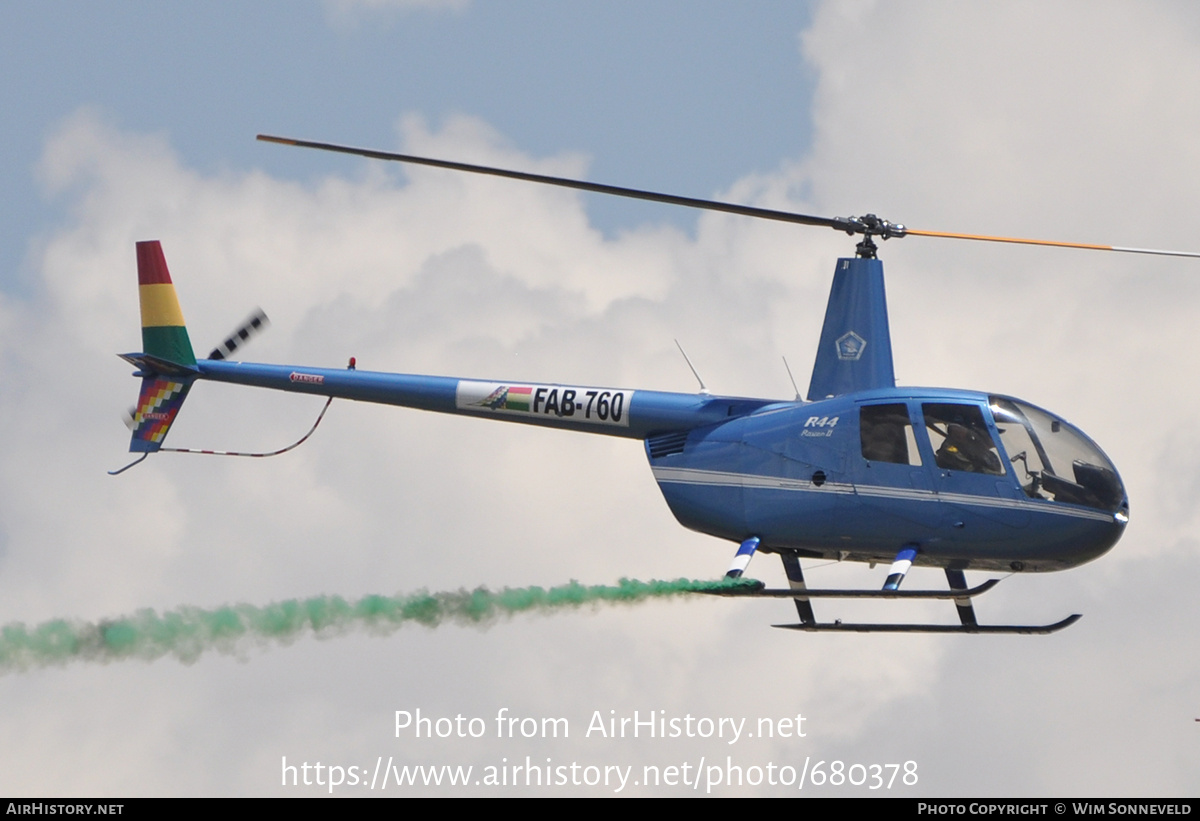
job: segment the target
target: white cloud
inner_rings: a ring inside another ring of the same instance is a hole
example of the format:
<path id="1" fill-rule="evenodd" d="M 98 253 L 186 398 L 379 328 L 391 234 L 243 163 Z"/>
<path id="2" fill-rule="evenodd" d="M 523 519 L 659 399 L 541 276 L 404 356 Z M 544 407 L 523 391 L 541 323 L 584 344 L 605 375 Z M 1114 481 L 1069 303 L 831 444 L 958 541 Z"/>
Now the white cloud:
<path id="1" fill-rule="evenodd" d="M 446 587 L 717 575 L 732 548 L 681 529 L 670 520 L 637 444 L 338 402 L 314 440 L 286 458 L 249 461 L 160 455 L 116 480 L 102 473 L 125 459 L 120 415 L 136 388 L 112 353 L 138 347 L 133 242 L 162 239 L 197 349 L 219 338 L 258 303 L 276 324 L 246 352 L 254 360 L 338 365 L 355 354 L 362 368 L 485 377 L 583 381 L 685 391 L 695 387 L 671 340 L 679 336 L 714 391 L 790 397 L 778 355 L 786 352 L 803 384 L 835 256 L 851 252 L 847 237 L 705 214 L 692 237 L 655 225 L 608 240 L 591 227 L 576 195 L 503 181 L 332 162 L 330 177 L 306 186 L 260 174 L 205 174 L 181 164 L 165 138 L 126 133 L 85 112 L 57 129 L 46 147 L 43 178 L 71 215 L 34 253 L 40 290 L 0 301 L 0 556 L 0 618 L 34 621 L 62 614 L 96 619 L 141 608 Z M 1195 382 L 1188 377 L 1197 289 L 1189 264 L 907 239 L 884 245 L 900 381 L 988 388 L 1020 395 L 1075 420 L 1111 453 L 1130 487 L 1135 522 L 1111 556 L 1073 573 L 1010 580 L 978 604 L 986 621 L 1050 621 L 1079 608 L 1086 619 L 1053 639 L 799 636 L 766 626 L 789 618 L 786 604 L 697 601 L 510 622 L 488 631 L 407 629 L 386 640 L 354 637 L 183 665 L 170 661 L 41 671 L 0 681 L 24 715 L 9 720 L 3 770 L 11 793 L 268 793 L 278 790 L 281 758 L 361 765 L 392 754 L 414 763 L 490 763 L 532 755 L 563 762 L 680 764 L 725 748 L 668 742 L 397 742 L 391 713 L 418 707 L 434 715 L 567 715 L 580 733 L 594 710 L 811 718 L 807 740 L 750 742 L 728 749 L 744 765 L 839 756 L 848 761 L 918 760 L 921 794 L 1194 792 L 1191 769 L 1126 783 L 1113 765 L 1129 749 L 1184 758 L 1190 742 L 1165 728 L 1184 721 L 1197 667 L 1163 631 L 1195 620 L 1178 584 L 1194 566 Z M 1170 90 L 1197 85 L 1195 21 L 1173 5 L 1104 7 L 827 4 L 802 40 L 819 77 L 815 151 L 781 170 L 735 183 L 728 197 L 814 213 L 876 212 L 921 227 L 1166 246 L 1184 244 L 1197 167 L 1188 141 L 1192 97 Z M 317 401 L 199 384 L 171 436 L 176 445 L 251 448 L 277 446 L 310 423 Z M 532 158 L 472 118 L 451 119 L 437 129 L 412 116 L 399 125 L 403 148 L 553 173 L 586 174 L 583 157 Z M 867 568 L 823 567 L 809 574 L 822 585 L 878 584 Z M 1147 702 L 1116 732 L 1087 727 L 1092 710 Z M 1120 658 L 1136 659 L 1137 677 L 1120 675 Z M 768 556 L 753 570 L 778 582 Z"/>
<path id="2" fill-rule="evenodd" d="M 335 364 L 355 354 L 364 368 L 587 381 L 689 390 L 691 378 L 672 348 L 678 334 L 715 386 L 787 395 L 773 355 L 757 369 L 742 367 L 746 343 L 728 345 L 725 330 L 743 315 L 766 316 L 788 287 L 769 280 L 767 259 L 795 240 L 764 253 L 762 228 L 706 218 L 694 243 L 671 229 L 649 228 L 608 241 L 588 226 L 576 196 L 519 185 L 419 172 L 402 186 L 374 169 L 359 179 L 330 178 L 308 189 L 259 174 L 206 177 L 182 166 L 161 140 L 120 133 L 90 113 L 66 122 L 47 147 L 44 174 L 56 192 L 75 201 L 72 223 L 46 242 L 38 263 L 43 288 L 34 305 L 5 304 L 6 313 L 31 315 L 2 340 L 7 362 L 19 354 L 28 364 L 5 374 L 6 451 L 2 493 L 9 585 L 3 618 L 33 621 L 61 614 L 96 618 L 150 606 L 272 600 L 294 596 L 467 586 L 717 575 L 730 549 L 677 528 L 660 499 L 638 444 L 338 403 L 314 441 L 290 456 L 264 462 L 160 456 L 114 480 L 102 472 L 123 462 L 124 431 L 116 420 L 137 387 L 111 352 L 138 347 L 132 246 L 136 239 L 162 239 L 197 349 L 220 337 L 256 302 L 268 307 L 276 323 L 250 350 L 257 359 Z M 429 637 L 414 628 L 392 642 L 349 641 L 371 660 L 435 641 L 440 650 L 411 685 L 426 709 L 491 711 L 503 703 L 532 714 L 552 706 L 583 722 L 598 708 L 696 710 L 736 686 L 726 670 L 709 684 L 736 619 L 760 642 L 794 647 L 765 627 L 767 609 L 704 601 L 555 619 L 519 618 L 484 635 L 454 627 Z M 171 438 L 180 445 L 250 448 L 277 445 L 309 423 L 316 402 L 203 384 L 191 395 Z M 442 134 L 408 120 L 406 138 L 429 150 L 560 172 L 579 160 L 530 161 L 505 148 L 480 124 L 454 120 Z M 838 680 L 877 682 L 901 693 L 918 684 L 925 650 L 885 672 L 849 659 Z M 310 641 L 250 662 L 259 671 L 342 649 Z M 430 670 L 472 659 L 474 687 L 441 692 Z M 124 752 L 120 767 L 153 771 L 156 783 L 172 783 L 148 736 L 146 748 Z M 356 698 L 349 683 L 322 698 L 322 709 L 349 728 L 345 707 Z M 264 733 L 301 754 L 314 727 L 277 727 Z M 185 675 L 210 683 L 230 675 L 227 661 L 204 658 Z M 789 677 L 790 684 L 841 701 L 813 671 Z M 794 697 L 765 695 L 758 710 L 794 713 Z M 375 744 L 376 733 L 349 729 L 343 753 Z M 399 702 L 371 685 L 381 727 Z M 604 671 L 597 686 L 571 697 L 563 684 Z M 202 792 L 228 788 L 196 772 L 185 783 Z M 491 744 L 461 753 L 482 761 L 506 748 Z M 269 790 L 275 776 L 257 776 L 236 789 Z M 44 377 L 67 361 L 79 367 L 69 380 Z M 741 287 L 744 254 L 760 279 Z M 160 676 L 163 662 L 120 674 Z M 611 755 L 639 754 L 618 743 Z M 175 713 L 162 721 L 192 723 Z"/>

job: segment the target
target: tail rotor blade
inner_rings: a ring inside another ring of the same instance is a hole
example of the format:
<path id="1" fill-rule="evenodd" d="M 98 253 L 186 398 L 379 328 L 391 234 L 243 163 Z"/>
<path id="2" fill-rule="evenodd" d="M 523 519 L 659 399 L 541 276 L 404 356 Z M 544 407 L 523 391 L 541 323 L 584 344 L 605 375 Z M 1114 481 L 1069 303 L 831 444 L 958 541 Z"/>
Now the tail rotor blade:
<path id="1" fill-rule="evenodd" d="M 271 323 L 261 308 L 256 308 L 252 314 L 243 322 L 241 326 L 224 341 L 210 352 L 208 359 L 215 360 L 223 360 L 244 344 L 251 338 L 264 330 Z"/>

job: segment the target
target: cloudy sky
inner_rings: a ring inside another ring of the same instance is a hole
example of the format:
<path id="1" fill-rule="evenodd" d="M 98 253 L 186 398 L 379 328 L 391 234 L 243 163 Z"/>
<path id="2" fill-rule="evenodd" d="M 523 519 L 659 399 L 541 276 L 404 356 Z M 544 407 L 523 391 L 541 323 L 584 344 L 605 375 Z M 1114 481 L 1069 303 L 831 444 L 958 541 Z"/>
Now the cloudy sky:
<path id="1" fill-rule="evenodd" d="M 0 257 L 0 622 L 97 621 L 138 612 L 339 595 L 720 575 L 734 547 L 679 528 L 660 497 L 638 443 L 337 402 L 311 443 L 277 460 L 159 456 L 115 479 L 129 439 L 119 418 L 138 388 L 114 353 L 139 348 L 134 242 L 161 239 L 197 350 L 206 350 L 260 304 L 275 323 L 245 354 L 249 360 L 412 372 L 692 391 L 696 384 L 673 345 L 678 337 L 714 392 L 790 398 L 783 354 L 805 384 L 835 260 L 854 244 L 835 232 L 760 223 L 255 143 L 258 131 L 399 150 L 826 215 L 874 212 L 917 228 L 1200 250 L 1193 219 L 1200 182 L 1200 13 L 1189 3 L 758 3 L 344 2 L 249 5 L 164 3 L 27 5 L 4 11 Z M 36 795 L 309 795 L 329 788 L 284 786 L 284 762 L 373 770 L 377 764 L 491 766 L 631 767 L 625 794 L 701 794 L 690 786 L 634 786 L 646 767 L 782 766 L 915 763 L 917 784 L 886 789 L 718 785 L 721 795 L 1195 795 L 1200 671 L 1193 638 L 1199 610 L 1189 582 L 1200 570 L 1194 319 L 1200 306 L 1197 262 L 908 238 L 884 245 L 898 381 L 1013 393 L 1064 415 L 1104 446 L 1128 484 L 1133 517 L 1124 540 L 1106 557 L 1070 573 L 1010 578 L 976 605 L 982 621 L 1034 623 L 1084 613 L 1075 627 L 1050 637 L 804 635 L 769 627 L 795 618 L 787 602 L 672 601 L 503 620 L 488 627 L 407 627 L 382 636 L 358 629 L 284 644 L 235 643 L 192 659 L 75 662 L 4 672 L 0 792 Z M 174 446 L 270 450 L 301 434 L 319 409 L 318 399 L 200 384 L 170 435 Z M 591 718 L 634 715 L 720 720 L 804 718 L 804 738 L 608 739 L 585 734 Z M 395 729 L 395 712 L 487 720 L 483 738 L 428 739 Z M 570 738 L 496 738 L 495 715 L 568 719 Z M 527 787 L 429 787 L 430 794 L 613 795 L 615 785 Z M 886 568 L 822 566 L 808 573 L 814 585 L 880 585 Z M 954 619 L 944 604 L 865 611 L 870 618 Z M 750 574 L 781 585 L 779 563 L 760 556 Z M 828 603 L 819 615 L 857 619 L 858 607 Z M 914 571 L 909 585 L 941 586 L 939 571 Z"/>

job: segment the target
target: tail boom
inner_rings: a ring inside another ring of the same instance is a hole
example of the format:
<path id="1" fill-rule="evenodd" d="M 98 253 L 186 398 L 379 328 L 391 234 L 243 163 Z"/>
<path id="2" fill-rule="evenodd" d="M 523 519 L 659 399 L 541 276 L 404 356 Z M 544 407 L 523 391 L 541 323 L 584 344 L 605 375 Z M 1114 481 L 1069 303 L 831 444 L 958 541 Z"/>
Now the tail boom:
<path id="1" fill-rule="evenodd" d="M 242 363 L 213 356 L 197 361 L 159 241 L 137 243 L 138 276 L 142 326 L 143 352 L 121 355 L 143 380 L 134 414 L 130 451 L 146 453 L 158 451 L 194 381 L 200 379 L 513 422 L 636 439 L 717 424 L 773 404 L 765 400 L 584 386 L 472 380 L 449 377 L 357 371 L 353 363 L 346 370 Z M 241 339 L 250 334 L 249 327 L 236 332 Z M 230 352 L 234 346 L 232 338 L 225 343 Z"/>
<path id="2" fill-rule="evenodd" d="M 628 438 L 642 439 L 656 433 L 690 429 L 723 421 L 733 416 L 748 413 L 769 403 L 756 400 L 651 391 L 513 382 L 489 382 L 448 377 L 256 364 L 203 359 L 196 364 L 200 379 L 384 404 Z"/>

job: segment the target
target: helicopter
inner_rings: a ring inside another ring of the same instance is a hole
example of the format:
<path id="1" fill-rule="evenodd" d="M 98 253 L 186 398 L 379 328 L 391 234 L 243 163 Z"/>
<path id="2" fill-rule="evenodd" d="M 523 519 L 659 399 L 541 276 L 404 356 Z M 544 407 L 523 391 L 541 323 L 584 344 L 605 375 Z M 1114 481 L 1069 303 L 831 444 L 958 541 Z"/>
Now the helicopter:
<path id="1" fill-rule="evenodd" d="M 781 559 L 789 587 L 772 590 L 755 581 L 709 591 L 722 595 L 792 599 L 800 622 L 773 626 L 809 632 L 1053 633 L 1079 621 L 1076 613 L 1050 625 L 980 624 L 972 600 L 999 584 L 994 578 L 969 588 L 964 571 L 1022 573 L 1066 570 L 1097 558 L 1117 544 L 1129 520 L 1129 498 L 1114 464 L 1088 436 L 1061 417 L 1016 397 L 950 388 L 896 387 L 882 264 L 876 242 L 910 235 L 1191 257 L 1197 253 L 909 229 L 876 216 L 820 217 L 443 160 L 259 134 L 262 141 L 499 177 L 818 227 L 861 236 L 853 256 L 838 259 L 806 398 L 787 401 L 714 395 L 704 385 L 694 394 L 564 383 L 558 384 L 359 371 L 353 358 L 345 369 L 246 363 L 227 358 L 266 321 L 259 313 L 202 360 L 195 356 L 160 242 L 136 243 L 143 351 L 118 355 L 135 367 L 142 386 L 132 415 L 130 451 L 141 457 L 112 474 L 121 473 L 158 451 L 188 451 L 162 445 L 194 382 L 206 380 L 321 396 L 339 398 L 640 440 L 667 506 L 682 526 L 738 545 L 725 578 L 740 580 L 756 553 L 775 553 Z M 812 600 L 824 598 L 952 600 L 958 624 L 818 622 Z M 890 568 L 881 589 L 820 589 L 807 586 L 800 560 L 858 561 Z M 912 566 L 942 568 L 948 590 L 905 590 L 900 587 Z"/>

